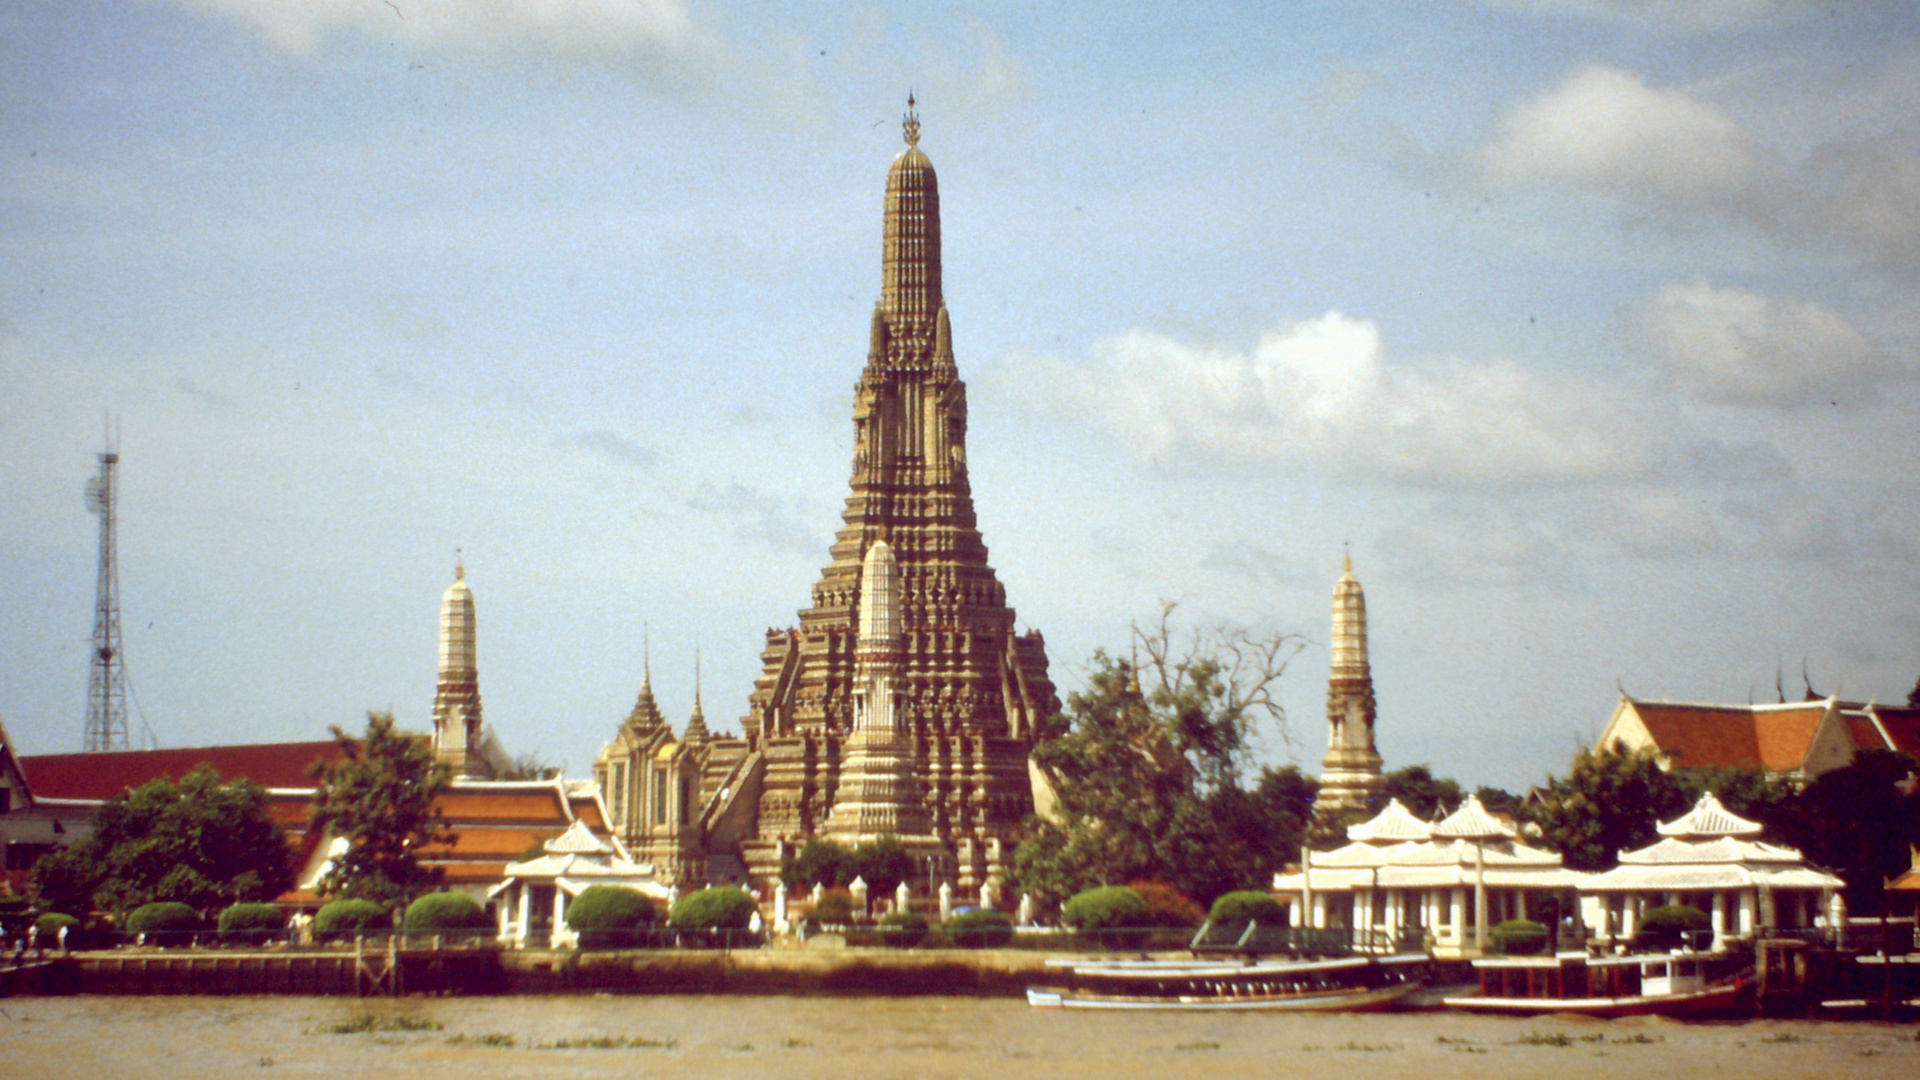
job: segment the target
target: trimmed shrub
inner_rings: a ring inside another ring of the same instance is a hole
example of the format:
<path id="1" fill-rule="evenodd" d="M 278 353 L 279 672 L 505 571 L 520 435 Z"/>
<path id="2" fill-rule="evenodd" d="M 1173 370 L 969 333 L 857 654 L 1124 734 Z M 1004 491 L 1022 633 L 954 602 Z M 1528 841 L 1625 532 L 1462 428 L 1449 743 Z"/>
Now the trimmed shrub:
<path id="1" fill-rule="evenodd" d="M 824 891 L 819 901 L 813 905 L 810 915 L 819 925 L 849 925 L 854 921 L 855 909 L 852 894 L 844 889 L 833 889 Z"/>
<path id="2" fill-rule="evenodd" d="M 659 912 L 651 900 L 636 889 L 614 885 L 594 885 L 584 890 L 568 905 L 566 923 L 578 934 L 580 947 L 584 949 L 637 947 L 641 942 L 641 931 L 659 922 Z"/>
<path id="3" fill-rule="evenodd" d="M 1525 919 L 1510 919 L 1495 925 L 1491 931 L 1492 941 L 1497 952 L 1509 955 L 1536 955 L 1545 952 L 1549 945 L 1548 930 L 1543 924 Z"/>
<path id="4" fill-rule="evenodd" d="M 1243 929 L 1248 922 L 1256 920 L 1266 925 L 1285 925 L 1287 911 L 1271 893 L 1255 890 L 1244 890 L 1226 893 L 1214 901 L 1208 915 L 1216 928 L 1237 926 Z"/>
<path id="5" fill-rule="evenodd" d="M 64 927 L 67 931 L 67 946 L 71 951 L 87 947 L 88 936 L 79 919 L 65 913 L 47 913 L 39 916 L 33 924 L 37 931 L 36 941 L 39 948 L 52 949 L 58 947 L 60 930 Z"/>
<path id="6" fill-rule="evenodd" d="M 412 902 L 405 911 L 401 928 L 410 933 L 462 933 L 490 930 L 493 925 L 483 908 L 471 897 L 464 893 L 449 891 L 441 891 L 422 896 Z"/>
<path id="7" fill-rule="evenodd" d="M 816 884 L 830 888 L 848 885 L 858 874 L 853 868 L 853 852 L 831 839 L 815 838 L 807 841 L 782 878 L 790 888 L 810 888 Z"/>
<path id="8" fill-rule="evenodd" d="M 688 895 L 674 905 L 669 918 L 670 925 L 676 930 L 746 930 L 759 905 L 752 895 L 737 887 L 719 886 L 699 890 Z"/>
<path id="9" fill-rule="evenodd" d="M 1138 893 L 1147 905 L 1150 924 L 1156 927 L 1173 929 L 1198 927 L 1205 919 L 1208 911 L 1172 885 L 1159 882 L 1138 881 L 1127 883 L 1127 887 Z"/>
<path id="10" fill-rule="evenodd" d="M 1711 919 L 1704 911 L 1687 905 L 1667 905 L 1648 909 L 1640 923 L 1632 942 L 1634 948 L 1668 951 L 1697 940 L 1711 929 Z"/>
<path id="11" fill-rule="evenodd" d="M 879 927 L 884 943 L 894 948 L 911 948 L 916 946 L 928 935 L 929 927 L 927 919 L 921 914 L 910 912 L 895 912 L 885 916 L 880 920 Z"/>
<path id="12" fill-rule="evenodd" d="M 1013 929 L 1011 921 L 1003 912 L 981 909 L 957 913 L 945 926 L 955 944 L 967 948 L 1003 948 L 1013 940 Z"/>
<path id="13" fill-rule="evenodd" d="M 1146 901 L 1133 889 L 1123 886 L 1103 886 L 1083 891 L 1070 899 L 1062 908 L 1060 920 L 1063 925 L 1094 935 L 1105 948 L 1138 949 L 1147 939 L 1150 916 Z"/>
<path id="14" fill-rule="evenodd" d="M 314 916 L 313 929 L 316 941 L 347 941 L 359 934 L 390 929 L 392 925 L 391 913 L 383 906 L 372 901 L 353 899 L 341 899 L 332 901 L 322 906 Z"/>
<path id="15" fill-rule="evenodd" d="M 286 927 L 286 917 L 276 905 L 265 903 L 243 903 L 232 904 L 220 913 L 217 923 L 222 941 L 239 944 L 261 945 Z"/>
<path id="16" fill-rule="evenodd" d="M 155 902 L 138 907 L 127 917 L 126 928 L 129 934 L 149 936 L 149 944 L 165 946 L 182 946 L 191 944 L 193 934 L 206 928 L 197 911 L 185 904 L 177 902 Z"/>

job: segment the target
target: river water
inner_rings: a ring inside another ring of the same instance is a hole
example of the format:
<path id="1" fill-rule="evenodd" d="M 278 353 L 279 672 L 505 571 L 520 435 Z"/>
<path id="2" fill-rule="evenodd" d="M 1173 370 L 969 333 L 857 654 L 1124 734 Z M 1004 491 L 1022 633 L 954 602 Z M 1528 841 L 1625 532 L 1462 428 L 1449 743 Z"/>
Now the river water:
<path id="1" fill-rule="evenodd" d="M 381 999 L 266 997 L 91 997 L 0 1000 L 0 1077 L 111 1080 L 152 1077 L 359 1078 L 678 1077 L 956 1078 L 1268 1077 L 1548 1077 L 1565 1080 L 1587 1077 L 1900 1077 L 1920 1075 L 1916 1025 L 1790 1021 L 1695 1024 L 1656 1020 L 1511 1019 L 1443 1013 L 1364 1015 L 1091 1014 L 1033 1010 L 1018 1000 L 965 998 L 620 997 Z"/>

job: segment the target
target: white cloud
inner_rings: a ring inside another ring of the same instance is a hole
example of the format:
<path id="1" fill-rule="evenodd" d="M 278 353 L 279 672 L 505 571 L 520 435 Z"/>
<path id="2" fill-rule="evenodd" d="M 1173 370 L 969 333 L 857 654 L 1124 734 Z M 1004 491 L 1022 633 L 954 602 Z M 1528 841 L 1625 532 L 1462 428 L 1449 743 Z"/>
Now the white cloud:
<path id="1" fill-rule="evenodd" d="M 311 55 L 333 35 L 355 34 L 416 48 L 495 57 L 538 55 L 613 61 L 647 56 L 700 54 L 713 48 L 713 39 L 698 26 L 682 0 L 174 0 L 187 10 L 234 19 L 289 53 Z"/>
<path id="2" fill-rule="evenodd" d="M 1591 65 L 1574 73 L 1564 84 L 1511 108 L 1502 118 L 1496 138 L 1480 151 L 1480 165 L 1494 183 L 1554 182 L 1578 186 L 1608 194 L 1652 197 L 1689 203 L 1734 201 L 1754 190 L 1764 170 L 1741 126 L 1717 107 L 1678 91 L 1651 88 L 1633 72 Z"/>
<path id="3" fill-rule="evenodd" d="M 1811 0 L 1482 0 L 1494 6 L 1534 14 L 1563 15 L 1623 23 L 1657 31 L 1683 33 L 1761 29 L 1800 22 L 1821 5 Z"/>
<path id="4" fill-rule="evenodd" d="M 1703 280 L 1665 285 L 1636 312 L 1640 331 L 1652 346 L 1672 362 L 1678 379 L 1696 396 L 1709 401 L 1791 407 L 1819 400 L 1854 404 L 1871 397 L 1875 384 L 1911 374 L 1877 348 L 1843 316 L 1818 303 L 1766 296 L 1736 288 L 1717 288 Z"/>
<path id="5" fill-rule="evenodd" d="M 1105 430 L 1140 456 L 1161 461 L 1190 455 L 1215 460 L 1285 463 L 1399 480 L 1494 484 L 1595 480 L 1644 474 L 1664 465 L 1671 443 L 1641 408 L 1629 408 L 1615 395 L 1578 379 L 1542 377 L 1509 362 L 1448 359 L 1388 363 L 1376 325 L 1335 312 L 1265 334 L 1251 352 L 1202 347 L 1138 329 L 1096 342 L 1090 363 L 1077 364 L 1050 357 L 1016 357 L 997 371 L 992 382 L 1037 412 L 1073 415 Z"/>
<path id="6" fill-rule="evenodd" d="M 1825 223 L 1849 241 L 1909 267 L 1913 258 L 1920 253 L 1920 137 L 1910 132 L 1898 136 L 1828 145 L 1815 150 L 1815 174 L 1825 182 Z"/>

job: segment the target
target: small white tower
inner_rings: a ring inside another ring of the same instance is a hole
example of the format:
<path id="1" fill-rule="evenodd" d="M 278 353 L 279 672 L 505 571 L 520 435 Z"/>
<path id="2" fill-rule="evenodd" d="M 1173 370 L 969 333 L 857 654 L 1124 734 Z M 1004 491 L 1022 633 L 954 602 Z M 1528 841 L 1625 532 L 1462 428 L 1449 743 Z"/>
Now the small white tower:
<path id="1" fill-rule="evenodd" d="M 1376 709 L 1368 655 L 1365 598 L 1348 557 L 1334 591 L 1332 617 L 1332 651 L 1328 696 L 1329 744 L 1315 804 L 1316 814 L 1364 806 L 1370 789 L 1380 781 L 1382 762 L 1375 745 L 1374 727 Z"/>
<path id="2" fill-rule="evenodd" d="M 464 565 L 456 563 L 456 580 L 444 593 L 441 614 L 439 676 L 433 715 L 435 759 L 447 765 L 455 776 L 480 777 L 487 773 L 481 746 L 483 737 L 481 701 L 478 689 L 475 607 L 472 594 L 464 579 Z"/>

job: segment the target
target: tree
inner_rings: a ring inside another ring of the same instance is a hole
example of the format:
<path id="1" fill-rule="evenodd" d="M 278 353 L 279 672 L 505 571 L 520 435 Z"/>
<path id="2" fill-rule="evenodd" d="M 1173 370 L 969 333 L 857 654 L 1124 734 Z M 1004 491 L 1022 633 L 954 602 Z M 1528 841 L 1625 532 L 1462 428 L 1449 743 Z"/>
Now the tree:
<path id="1" fill-rule="evenodd" d="M 1257 636 L 1220 629 L 1176 639 L 1167 606 L 1156 629 L 1135 632 L 1135 645 L 1146 661 L 1139 666 L 1096 651 L 1086 690 L 1073 694 L 1055 730 L 1063 733 L 1035 748 L 1035 759 L 1054 779 L 1059 800 L 1055 815 L 1028 820 L 1027 836 L 1015 854 L 1015 874 L 1022 889 L 1056 902 L 1093 887 L 1143 879 L 1163 881 L 1202 900 L 1263 880 L 1294 847 L 1307 804 L 1297 797 L 1312 784 L 1295 770 L 1269 770 L 1251 792 L 1242 783 L 1262 721 L 1284 738 L 1286 715 L 1272 694 L 1301 641 L 1294 635 Z"/>
<path id="2" fill-rule="evenodd" d="M 1576 754 L 1565 779 L 1550 776 L 1538 803 L 1529 808 L 1532 820 L 1541 827 L 1543 844 L 1559 852 L 1570 869 L 1597 870 L 1612 866 L 1620 851 L 1647 846 L 1657 838 L 1655 823 L 1679 817 L 1691 806 L 1692 798 L 1680 781 L 1663 770 L 1652 752 L 1629 751 L 1617 744 Z"/>
<path id="3" fill-rule="evenodd" d="M 1884 750 L 1862 750 L 1848 766 L 1822 774 L 1793 799 L 1782 816 L 1779 833 L 1811 861 L 1834 871 L 1846 882 L 1845 896 L 1850 912 L 1859 915 L 1881 914 L 1885 909 L 1884 881 L 1905 871 L 1910 866 L 1909 846 L 1920 842 L 1920 795 L 1915 795 L 1915 761 L 1908 756 Z"/>
<path id="4" fill-rule="evenodd" d="M 891 835 L 883 835 L 871 840 L 858 844 L 851 855 L 851 871 L 864 881 L 873 896 L 884 896 L 893 893 L 901 882 L 911 880 L 916 870 L 912 857 L 904 850 L 898 838 Z"/>
<path id="5" fill-rule="evenodd" d="M 1696 801 L 1702 793 L 1711 792 L 1728 811 L 1762 824 L 1771 832 L 1777 832 L 1791 814 L 1796 795 L 1793 785 L 1753 766 L 1702 766 L 1675 770 L 1670 774 L 1685 793 L 1690 804 Z"/>
<path id="6" fill-rule="evenodd" d="M 552 764 L 536 749 L 516 755 L 510 768 L 496 779 L 514 781 L 551 780 L 563 775 L 565 768 L 564 764 Z"/>
<path id="7" fill-rule="evenodd" d="M 177 782 L 163 776 L 106 801 L 96 817 L 94 835 L 46 859 L 35 869 L 35 882 L 49 907 L 82 916 L 93 906 L 122 913 L 157 902 L 180 902 L 204 914 L 236 902 L 269 901 L 294 885 L 287 845 L 268 813 L 266 792 L 243 777 L 224 782 L 210 765 L 200 764 Z"/>
<path id="8" fill-rule="evenodd" d="M 783 879 L 790 888 L 810 888 L 817 885 L 826 888 L 842 887 L 850 883 L 857 873 L 852 864 L 852 852 L 838 842 L 823 838 L 814 838 L 807 841 L 783 875 Z"/>
<path id="9" fill-rule="evenodd" d="M 442 877 L 438 868 L 421 867 L 416 855 L 428 845 L 451 843 L 453 835 L 442 821 L 436 799 L 451 784 L 447 767 L 435 761 L 427 743 L 395 731 L 391 713 L 369 712 L 366 733 L 357 739 L 336 726 L 331 729 L 341 753 L 340 759 L 317 767 L 314 824 L 347 840 L 350 847 L 333 861 L 317 885 L 323 895 L 368 900 L 391 905 L 430 890 Z"/>

